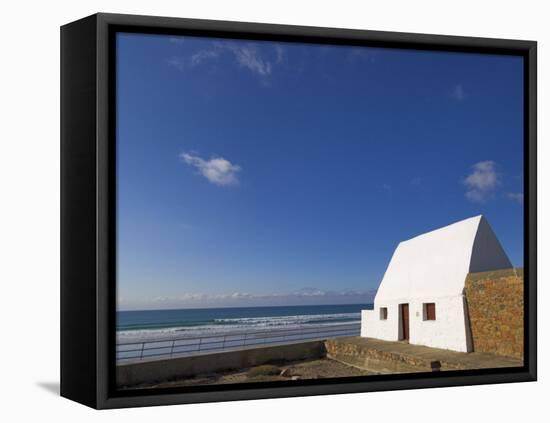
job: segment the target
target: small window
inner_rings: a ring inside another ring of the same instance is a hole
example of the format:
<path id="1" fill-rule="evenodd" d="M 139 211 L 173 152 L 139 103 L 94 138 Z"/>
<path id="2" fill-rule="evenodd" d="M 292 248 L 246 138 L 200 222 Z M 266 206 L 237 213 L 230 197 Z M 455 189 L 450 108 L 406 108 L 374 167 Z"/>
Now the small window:
<path id="1" fill-rule="evenodd" d="M 380 310 L 380 320 L 387 320 L 387 307 L 381 307 Z"/>
<path id="2" fill-rule="evenodd" d="M 436 320 L 436 312 L 435 303 L 424 303 L 424 320 Z"/>

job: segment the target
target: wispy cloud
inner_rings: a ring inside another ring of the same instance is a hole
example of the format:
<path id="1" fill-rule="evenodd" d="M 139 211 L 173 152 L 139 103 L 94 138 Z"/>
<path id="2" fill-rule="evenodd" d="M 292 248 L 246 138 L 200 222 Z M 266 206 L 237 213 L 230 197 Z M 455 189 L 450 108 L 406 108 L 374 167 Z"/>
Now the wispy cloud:
<path id="1" fill-rule="evenodd" d="M 467 188 L 466 196 L 470 201 L 477 202 L 484 202 L 493 195 L 495 189 L 500 182 L 498 173 L 496 171 L 496 166 L 495 161 L 482 161 L 477 163 L 472 166 L 472 171 L 463 181 Z"/>
<path id="2" fill-rule="evenodd" d="M 220 53 L 219 51 L 213 50 L 203 50 L 205 51 L 200 51 L 195 53 L 191 55 L 190 62 L 191 66 L 197 66 L 204 62 L 204 61 L 216 59 L 219 57 Z"/>
<path id="3" fill-rule="evenodd" d="M 253 306 L 309 305 L 336 304 L 372 303 L 377 290 L 367 290 L 363 291 L 353 290 L 327 291 L 315 288 L 305 288 L 290 292 L 259 294 L 254 294 L 240 291 L 214 294 L 208 293 L 184 293 L 173 296 L 160 296 L 153 299 L 149 299 L 145 302 L 127 299 L 120 303 L 121 308 L 129 308 L 138 307 L 143 309 L 148 308 L 156 309 L 163 308 L 210 307 Z"/>
<path id="4" fill-rule="evenodd" d="M 175 44 L 180 44 L 180 45 L 185 43 L 185 41 L 186 41 L 184 36 L 174 36 L 169 38 L 169 42 Z"/>
<path id="5" fill-rule="evenodd" d="M 185 57 L 172 57 L 167 63 L 177 68 L 178 70 L 183 71 L 189 68 L 195 67 L 200 65 L 204 62 L 209 61 L 214 61 L 218 59 L 220 55 L 220 51 L 214 50 L 203 50 L 192 54 L 192 55 Z"/>
<path id="6" fill-rule="evenodd" d="M 524 194 L 522 193 L 513 193 L 511 192 L 506 194 L 507 198 L 511 200 L 520 204 L 523 204 L 524 202 Z"/>
<path id="7" fill-rule="evenodd" d="M 188 65 L 189 61 L 184 58 L 177 57 L 173 57 L 167 61 L 167 63 L 181 71 L 185 70 Z"/>
<path id="8" fill-rule="evenodd" d="M 276 58 L 276 63 L 279 64 L 285 63 L 287 61 L 287 57 L 286 50 L 279 44 L 275 44 Z"/>
<path id="9" fill-rule="evenodd" d="M 225 55 L 230 57 L 238 66 L 247 70 L 254 74 L 264 78 L 270 77 L 275 67 L 286 63 L 287 59 L 286 49 L 280 44 L 275 43 L 272 48 L 268 48 L 268 45 L 262 45 L 258 43 L 249 42 L 221 41 L 217 41 L 212 43 L 210 47 L 196 52 L 186 57 L 173 57 L 167 62 L 181 70 L 198 66 L 204 64 L 209 61 L 214 62 L 218 60 Z"/>
<path id="10" fill-rule="evenodd" d="M 458 101 L 462 101 L 466 98 L 466 94 L 464 88 L 462 84 L 458 84 L 453 87 L 451 95 L 453 99 L 457 100 Z"/>
<path id="11" fill-rule="evenodd" d="M 238 64 L 261 76 L 266 76 L 271 74 L 272 70 L 272 64 L 268 59 L 264 58 L 260 50 L 256 44 L 252 43 L 243 44 L 230 42 L 222 43 L 222 47 L 227 49 L 233 53 L 234 57 Z"/>
<path id="12" fill-rule="evenodd" d="M 241 167 L 232 163 L 224 158 L 216 157 L 206 160 L 198 156 L 187 153 L 181 153 L 180 157 L 185 163 L 194 167 L 198 170 L 198 173 L 205 177 L 210 182 L 216 185 L 223 186 L 229 186 L 238 184 L 237 173 L 241 171 Z"/>

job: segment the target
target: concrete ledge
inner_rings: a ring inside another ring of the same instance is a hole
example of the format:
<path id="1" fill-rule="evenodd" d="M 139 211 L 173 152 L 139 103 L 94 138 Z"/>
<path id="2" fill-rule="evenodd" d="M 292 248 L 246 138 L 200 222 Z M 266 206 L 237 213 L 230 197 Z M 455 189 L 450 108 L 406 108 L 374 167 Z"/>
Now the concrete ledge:
<path id="1" fill-rule="evenodd" d="M 391 348 L 392 343 L 397 346 L 406 345 L 395 342 L 391 342 L 367 338 L 350 337 L 331 340 L 326 341 L 327 357 L 352 366 L 382 374 L 400 373 L 423 372 L 435 370 L 439 370 L 440 364 L 438 361 L 430 357 L 422 357 L 406 354 L 398 348 Z"/>
<path id="2" fill-rule="evenodd" d="M 291 361 L 320 358 L 327 356 L 324 341 L 314 341 L 299 343 L 216 353 L 195 356 L 125 364 L 118 365 L 116 369 L 116 382 L 118 386 L 132 386 L 147 383 L 165 382 L 170 380 L 237 369 L 242 369 L 268 363 Z"/>
<path id="3" fill-rule="evenodd" d="M 394 373 L 400 373 L 421 372 L 443 370 L 459 370 L 506 367 L 518 367 L 523 365 L 523 360 L 486 353 L 464 353 L 399 342 L 382 341 L 377 339 L 357 337 L 346 337 L 325 341 L 327 357 L 362 369 L 383 374 Z"/>

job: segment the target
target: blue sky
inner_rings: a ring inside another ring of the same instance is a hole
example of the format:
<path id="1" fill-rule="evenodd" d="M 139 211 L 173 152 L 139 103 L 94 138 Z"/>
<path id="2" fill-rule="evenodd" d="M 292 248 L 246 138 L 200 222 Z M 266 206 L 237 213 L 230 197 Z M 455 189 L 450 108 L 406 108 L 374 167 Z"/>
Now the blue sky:
<path id="1" fill-rule="evenodd" d="M 523 265 L 523 182 L 522 61 L 520 57 L 455 53 L 130 34 L 117 35 L 118 303 L 120 309 L 226 306 L 265 304 L 363 302 L 376 290 L 393 251 L 399 241 L 480 213 L 486 216 L 515 266 Z"/>

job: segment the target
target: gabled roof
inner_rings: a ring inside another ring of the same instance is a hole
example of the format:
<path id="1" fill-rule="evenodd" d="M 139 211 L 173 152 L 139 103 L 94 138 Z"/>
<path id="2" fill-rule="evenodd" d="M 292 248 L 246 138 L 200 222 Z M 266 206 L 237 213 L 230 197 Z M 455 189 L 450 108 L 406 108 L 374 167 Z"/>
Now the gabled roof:
<path id="1" fill-rule="evenodd" d="M 512 265 L 486 219 L 479 215 L 421 235 L 400 243 L 394 253 L 378 290 L 375 300 L 377 302 L 391 300 L 454 296 L 462 294 L 466 276 L 470 272 L 478 272 L 508 268 Z"/>

